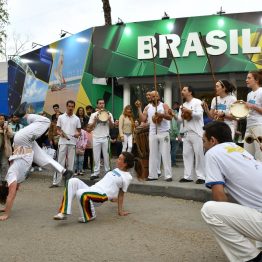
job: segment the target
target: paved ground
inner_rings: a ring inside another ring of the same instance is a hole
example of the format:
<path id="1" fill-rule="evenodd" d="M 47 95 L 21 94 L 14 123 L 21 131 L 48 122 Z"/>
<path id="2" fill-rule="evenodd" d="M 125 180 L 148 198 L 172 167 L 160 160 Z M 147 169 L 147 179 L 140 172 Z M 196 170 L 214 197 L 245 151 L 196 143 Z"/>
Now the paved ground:
<path id="1" fill-rule="evenodd" d="M 52 178 L 36 172 L 22 185 L 10 219 L 0 223 L 1 235 L 0 248 L 1 252 L 0 257 L 0 262 L 53 262 L 84 261 L 107 262 L 116 261 L 125 262 L 134 261 L 157 262 L 161 261 L 166 262 L 194 261 L 195 262 L 226 261 L 225 256 L 217 245 L 211 233 L 202 220 L 199 212 L 203 203 L 172 198 L 128 193 L 125 202 L 126 209 L 132 213 L 126 217 L 121 217 L 117 215 L 115 203 L 106 203 L 97 209 L 97 219 L 87 224 L 77 223 L 78 211 L 77 205 L 74 203 L 73 214 L 67 221 L 55 221 L 51 219 L 56 212 L 62 196 L 63 188 L 48 189 Z"/>

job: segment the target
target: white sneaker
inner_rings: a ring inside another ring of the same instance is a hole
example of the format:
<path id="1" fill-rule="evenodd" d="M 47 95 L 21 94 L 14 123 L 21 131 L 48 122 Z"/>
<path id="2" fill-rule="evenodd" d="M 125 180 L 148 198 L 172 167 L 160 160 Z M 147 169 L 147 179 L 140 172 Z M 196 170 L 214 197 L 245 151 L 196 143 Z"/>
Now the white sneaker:
<path id="1" fill-rule="evenodd" d="M 34 172 L 35 170 L 33 166 L 30 170 L 30 172 Z"/>
<path id="2" fill-rule="evenodd" d="M 44 170 L 40 167 L 38 167 L 39 172 L 42 172 Z"/>
<path id="3" fill-rule="evenodd" d="M 78 222 L 82 223 L 86 223 L 91 221 L 95 219 L 97 217 L 95 216 L 90 219 L 91 220 L 85 221 L 84 217 L 80 217 L 78 218 Z"/>
<path id="4" fill-rule="evenodd" d="M 55 220 L 66 220 L 67 218 L 67 216 L 66 215 L 62 213 L 59 213 L 52 218 Z"/>

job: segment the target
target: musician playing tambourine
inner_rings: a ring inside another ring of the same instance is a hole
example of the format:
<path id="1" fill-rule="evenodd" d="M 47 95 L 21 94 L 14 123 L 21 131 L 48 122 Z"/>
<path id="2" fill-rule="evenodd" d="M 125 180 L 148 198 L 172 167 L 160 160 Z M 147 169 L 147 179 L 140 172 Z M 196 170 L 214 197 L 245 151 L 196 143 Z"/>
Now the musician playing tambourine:
<path id="1" fill-rule="evenodd" d="M 223 121 L 228 124 L 231 130 L 232 134 L 232 138 L 234 138 L 236 129 L 237 128 L 237 124 L 234 118 L 230 112 L 230 107 L 233 103 L 237 101 L 237 99 L 233 93 L 235 90 L 235 88 L 229 81 L 225 80 L 218 80 L 216 83 L 216 94 L 217 96 L 212 99 L 210 111 L 206 102 L 203 102 L 203 107 L 208 116 L 212 119 L 219 121 Z"/>
<path id="2" fill-rule="evenodd" d="M 202 184 L 205 182 L 204 167 L 204 157 L 202 137 L 204 124 L 203 119 L 203 111 L 202 104 L 201 100 L 194 98 L 194 89 L 190 86 L 185 86 L 182 88 L 181 95 L 185 101 L 179 110 L 178 119 L 179 122 L 182 122 L 182 126 L 184 135 L 183 148 L 184 172 L 184 177 L 179 182 L 193 182 L 193 175 L 195 172 L 197 177 L 196 182 L 198 184 Z M 195 160 L 195 168 L 194 165 L 194 158 Z"/>
<path id="3" fill-rule="evenodd" d="M 98 99 L 97 102 L 97 110 L 96 112 L 91 114 L 90 119 L 88 123 L 88 125 L 92 130 L 93 128 L 93 146 L 94 168 L 94 173 L 91 174 L 90 180 L 93 180 L 99 178 L 100 170 L 100 162 L 101 150 L 103 154 L 105 172 L 108 172 L 110 169 L 109 156 L 108 152 L 110 140 L 109 137 L 109 128 L 114 126 L 114 124 L 113 117 L 111 113 L 105 110 L 105 103 L 103 99 Z"/>
<path id="4" fill-rule="evenodd" d="M 160 101 L 160 98 L 158 92 L 152 90 L 151 95 L 151 104 L 148 104 L 148 108 L 142 112 L 141 105 L 141 101 L 136 101 L 135 105 L 138 108 L 139 118 L 141 122 L 146 122 L 148 119 L 149 125 L 149 150 L 150 148 L 149 157 L 149 172 L 148 181 L 158 180 L 158 175 L 157 168 L 158 164 L 159 152 L 161 153 L 162 161 L 163 161 L 164 175 L 165 180 L 168 182 L 172 181 L 171 159 L 170 150 L 170 138 L 169 134 L 170 124 L 170 120 L 172 119 L 172 115 L 170 114 L 168 105 Z"/>

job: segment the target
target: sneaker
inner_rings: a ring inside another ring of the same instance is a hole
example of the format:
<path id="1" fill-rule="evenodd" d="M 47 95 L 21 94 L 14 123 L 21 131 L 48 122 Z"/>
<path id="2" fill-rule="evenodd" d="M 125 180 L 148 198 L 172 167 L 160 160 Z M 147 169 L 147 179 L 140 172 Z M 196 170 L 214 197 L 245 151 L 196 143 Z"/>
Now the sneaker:
<path id="1" fill-rule="evenodd" d="M 55 220 L 66 220 L 67 218 L 67 216 L 66 215 L 62 213 L 59 213 L 52 218 Z"/>
<path id="2" fill-rule="evenodd" d="M 38 171 L 41 172 L 44 170 L 40 167 L 38 167 Z"/>
<path id="3" fill-rule="evenodd" d="M 93 175 L 95 176 L 91 176 L 90 179 L 90 180 L 94 180 L 99 178 L 99 176 L 97 175 Z"/>
<path id="4" fill-rule="evenodd" d="M 169 178 L 164 181 L 168 182 L 172 182 L 173 181 L 172 178 Z"/>
<path id="5" fill-rule="evenodd" d="M 26 113 L 27 106 L 27 102 L 23 102 L 13 113 L 13 115 L 14 115 L 20 118 L 24 117 Z"/>
<path id="6" fill-rule="evenodd" d="M 33 166 L 30 170 L 30 172 L 34 172 L 35 170 Z"/>
<path id="7" fill-rule="evenodd" d="M 204 184 L 205 182 L 205 180 L 201 179 L 197 179 L 195 183 L 198 184 Z"/>
<path id="8" fill-rule="evenodd" d="M 189 179 L 187 179 L 183 178 L 178 181 L 182 183 L 187 182 L 193 182 L 193 180 Z"/>
<path id="9" fill-rule="evenodd" d="M 147 178 L 146 181 L 157 181 L 159 179 L 157 178 Z"/>
<path id="10" fill-rule="evenodd" d="M 50 188 L 55 188 L 59 187 L 59 185 L 52 184 L 52 185 L 48 187 Z"/>
<path id="11" fill-rule="evenodd" d="M 83 223 L 87 223 L 95 219 L 97 217 L 95 216 L 91 218 L 89 219 L 91 220 L 85 221 L 84 217 L 80 217 L 78 218 L 78 222 Z"/>

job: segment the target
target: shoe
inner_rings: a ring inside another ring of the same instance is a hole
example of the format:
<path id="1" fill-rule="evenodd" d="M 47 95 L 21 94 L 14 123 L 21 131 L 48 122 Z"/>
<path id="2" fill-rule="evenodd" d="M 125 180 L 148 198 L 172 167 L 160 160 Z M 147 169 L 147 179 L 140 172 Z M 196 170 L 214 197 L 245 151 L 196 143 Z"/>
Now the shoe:
<path id="1" fill-rule="evenodd" d="M 26 113 L 27 106 L 27 102 L 23 102 L 14 112 L 13 115 L 14 115 L 20 118 L 24 117 Z"/>
<path id="2" fill-rule="evenodd" d="M 90 180 L 94 180 L 99 178 L 99 176 L 97 175 L 93 176 L 92 177 L 91 175 Z"/>
<path id="3" fill-rule="evenodd" d="M 158 180 L 158 178 L 147 178 L 146 181 L 154 181 Z"/>
<path id="4" fill-rule="evenodd" d="M 73 171 L 69 170 L 67 170 L 63 173 L 63 177 L 64 177 L 66 181 L 70 179 L 74 174 Z"/>
<path id="5" fill-rule="evenodd" d="M 81 176 L 85 175 L 84 174 L 84 171 L 80 171 L 79 174 Z"/>
<path id="6" fill-rule="evenodd" d="M 161 177 L 161 173 L 158 173 L 158 178 Z"/>
<path id="7" fill-rule="evenodd" d="M 168 182 L 172 182 L 173 181 L 172 178 L 169 178 L 164 181 Z"/>
<path id="8" fill-rule="evenodd" d="M 60 187 L 58 185 L 53 184 L 48 188 L 53 188 Z"/>
<path id="9" fill-rule="evenodd" d="M 67 216 L 66 215 L 62 213 L 59 213 L 52 218 L 55 220 L 66 220 L 67 218 Z"/>
<path id="10" fill-rule="evenodd" d="M 30 172 L 34 172 L 35 170 L 33 166 L 30 170 Z"/>
<path id="11" fill-rule="evenodd" d="M 201 179 L 197 179 L 195 183 L 198 184 L 204 184 L 205 182 L 205 180 Z"/>
<path id="12" fill-rule="evenodd" d="M 38 171 L 41 172 L 44 170 L 40 167 L 38 167 Z"/>
<path id="13" fill-rule="evenodd" d="M 182 183 L 187 182 L 193 182 L 193 180 L 189 179 L 187 179 L 183 178 L 178 181 Z"/>
<path id="14" fill-rule="evenodd" d="M 97 217 L 95 216 L 91 218 L 89 219 L 91 220 L 85 221 L 84 217 L 80 217 L 78 218 L 78 222 L 83 223 L 87 223 L 95 219 Z"/>

